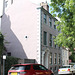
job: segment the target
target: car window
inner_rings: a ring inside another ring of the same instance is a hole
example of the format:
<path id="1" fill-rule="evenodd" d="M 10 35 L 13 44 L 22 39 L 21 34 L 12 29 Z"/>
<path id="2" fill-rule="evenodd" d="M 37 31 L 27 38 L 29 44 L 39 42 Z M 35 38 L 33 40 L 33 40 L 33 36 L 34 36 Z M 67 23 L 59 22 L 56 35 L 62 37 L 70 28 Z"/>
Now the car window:
<path id="1" fill-rule="evenodd" d="M 45 66 L 39 65 L 33 65 L 33 69 L 36 70 L 49 70 L 44 67 Z"/>
<path id="2" fill-rule="evenodd" d="M 22 66 L 24 65 L 16 65 L 18 66 L 14 66 L 9 69 L 11 70 L 30 70 L 30 65 Z"/>
<path id="3" fill-rule="evenodd" d="M 70 66 L 63 66 L 60 68 L 70 68 Z"/>

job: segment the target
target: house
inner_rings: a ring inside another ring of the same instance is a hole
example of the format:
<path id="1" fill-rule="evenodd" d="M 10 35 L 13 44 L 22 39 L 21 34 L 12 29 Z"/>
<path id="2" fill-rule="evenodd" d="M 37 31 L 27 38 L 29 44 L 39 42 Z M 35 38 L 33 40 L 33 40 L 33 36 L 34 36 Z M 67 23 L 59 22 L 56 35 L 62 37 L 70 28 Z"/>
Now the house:
<path id="1" fill-rule="evenodd" d="M 69 52 L 70 53 L 68 48 L 64 48 L 63 46 L 62 51 L 62 65 L 69 65 L 69 54 L 70 56 Z"/>
<path id="2" fill-rule="evenodd" d="M 54 70 L 52 71 L 57 71 L 57 70 L 61 65 L 62 61 L 61 56 L 61 50 L 58 46 L 54 44 L 53 37 L 54 36 L 58 35 L 59 32 L 58 31 L 56 27 L 55 22 L 57 19 L 52 16 L 49 12 L 49 8 L 48 4 L 43 2 L 39 5 L 36 4 L 31 2 L 30 0 L 10 0 L 10 1 L 9 3 L 9 0 L 5 0 L 5 12 L 2 18 L 1 31 L 5 37 L 5 43 L 6 41 L 5 45 L 7 51 L 7 55 L 9 55 L 19 58 L 24 59 L 24 63 L 28 61 L 33 62 L 32 60 L 35 60 L 35 63 L 39 63 L 44 65 L 48 68 Z M 11 5 L 10 3 L 11 2 Z"/>

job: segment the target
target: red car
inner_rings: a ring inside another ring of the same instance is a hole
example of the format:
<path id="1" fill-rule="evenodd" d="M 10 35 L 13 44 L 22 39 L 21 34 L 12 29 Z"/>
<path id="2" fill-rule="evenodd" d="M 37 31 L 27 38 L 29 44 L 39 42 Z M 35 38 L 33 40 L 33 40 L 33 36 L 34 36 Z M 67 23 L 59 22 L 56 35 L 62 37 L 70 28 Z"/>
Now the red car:
<path id="1" fill-rule="evenodd" d="M 8 75 L 54 75 L 52 71 L 50 70 L 49 70 L 42 65 L 40 64 L 19 64 L 12 66 L 8 72 Z"/>

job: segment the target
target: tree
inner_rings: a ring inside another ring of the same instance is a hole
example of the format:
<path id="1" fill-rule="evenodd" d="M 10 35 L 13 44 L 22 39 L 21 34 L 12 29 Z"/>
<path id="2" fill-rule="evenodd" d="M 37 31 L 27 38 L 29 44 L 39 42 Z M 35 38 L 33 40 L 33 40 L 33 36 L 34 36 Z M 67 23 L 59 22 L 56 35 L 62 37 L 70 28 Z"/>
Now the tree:
<path id="1" fill-rule="evenodd" d="M 55 17 L 59 17 L 60 19 L 61 20 L 56 22 L 57 26 L 58 24 L 57 28 L 59 32 L 61 29 L 61 33 L 58 34 L 54 41 L 56 42 L 54 43 L 59 45 L 57 46 L 61 46 L 67 48 L 69 48 L 72 52 L 75 47 L 75 0 L 51 0 L 51 2 L 50 6 L 52 7 L 51 12 L 54 16 Z"/>
<path id="2" fill-rule="evenodd" d="M 1 73 L 1 56 L 4 49 L 4 43 L 3 45 L 4 37 L 1 33 L 0 31 L 0 75 Z"/>
<path id="3" fill-rule="evenodd" d="M 4 37 L 0 31 L 0 58 L 4 49 L 4 43 L 3 45 Z"/>
<path id="4" fill-rule="evenodd" d="M 70 55 L 69 59 L 71 59 L 73 63 L 74 61 L 75 63 L 75 53 L 72 53 L 72 55 Z"/>

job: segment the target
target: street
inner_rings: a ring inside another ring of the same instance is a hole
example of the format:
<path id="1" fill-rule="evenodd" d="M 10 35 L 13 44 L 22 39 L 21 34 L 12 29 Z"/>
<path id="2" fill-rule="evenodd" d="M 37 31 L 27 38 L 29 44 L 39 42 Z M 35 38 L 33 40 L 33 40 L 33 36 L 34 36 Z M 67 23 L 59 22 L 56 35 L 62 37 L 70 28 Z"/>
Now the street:
<path id="1" fill-rule="evenodd" d="M 54 72 L 54 75 L 58 75 L 57 71 L 55 74 Z"/>

